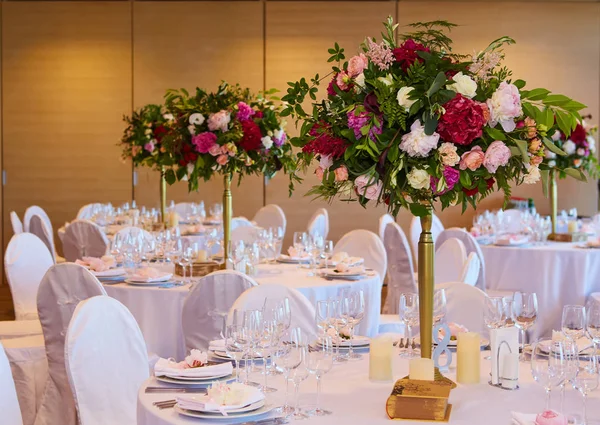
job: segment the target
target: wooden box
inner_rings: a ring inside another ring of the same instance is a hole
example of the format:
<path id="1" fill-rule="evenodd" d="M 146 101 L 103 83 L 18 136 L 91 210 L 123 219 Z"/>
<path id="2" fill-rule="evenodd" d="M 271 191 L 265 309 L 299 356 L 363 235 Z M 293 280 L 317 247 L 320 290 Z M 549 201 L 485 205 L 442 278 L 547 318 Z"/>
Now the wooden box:
<path id="1" fill-rule="evenodd" d="M 201 277 L 209 274 L 220 269 L 220 265 L 215 262 L 212 261 L 208 262 L 194 262 L 192 265 L 192 277 Z M 175 264 L 175 274 L 183 277 L 183 267 L 179 264 Z M 186 271 L 185 275 L 189 277 L 189 266 L 186 266 Z"/>
<path id="2" fill-rule="evenodd" d="M 451 409 L 451 405 L 448 404 L 448 398 L 452 387 L 450 383 L 443 381 L 430 381 L 412 380 L 404 378 L 397 381 L 392 392 L 387 401 L 386 410 L 390 419 L 418 420 L 437 421 L 448 421 Z"/>
<path id="3" fill-rule="evenodd" d="M 574 234 L 566 233 L 557 233 L 549 235 L 548 240 L 552 240 L 558 242 L 586 242 L 588 238 L 588 235 L 584 233 L 572 233 Z"/>

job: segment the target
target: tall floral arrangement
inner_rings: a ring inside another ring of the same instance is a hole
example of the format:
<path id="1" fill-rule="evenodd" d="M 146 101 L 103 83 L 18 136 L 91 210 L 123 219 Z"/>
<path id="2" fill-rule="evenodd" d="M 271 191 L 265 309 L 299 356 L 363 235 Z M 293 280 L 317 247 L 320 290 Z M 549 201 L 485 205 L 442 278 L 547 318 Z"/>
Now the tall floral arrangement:
<path id="1" fill-rule="evenodd" d="M 169 131 L 174 119 L 172 114 L 168 113 L 162 105 L 149 104 L 133 112 L 131 116 L 125 116 L 124 119 L 127 125 L 124 131 L 120 144 L 122 151 L 122 158 L 126 160 L 130 158 L 135 166 L 146 166 L 159 170 L 163 167 L 169 167 L 173 165 L 173 159 L 170 152 L 163 144 L 163 140 Z"/>
<path id="2" fill-rule="evenodd" d="M 329 199 L 339 196 L 346 200 L 358 200 L 363 206 L 370 202 L 385 203 L 395 215 L 403 206 L 419 216 L 426 215 L 434 200 L 439 200 L 443 208 L 460 203 L 465 211 L 469 204 L 473 206 L 496 188 L 504 191 L 507 200 L 511 194 L 511 183 L 533 184 L 548 174 L 539 169 L 546 150 L 561 156 L 565 154 L 551 138 L 554 122 L 561 123 L 561 130 L 568 136 L 576 127 L 583 104 L 541 88 L 526 90 L 524 80 L 513 80 L 511 71 L 501 64 L 504 46 L 514 43 L 510 37 L 502 37 L 471 57 L 453 52 L 448 32 L 456 25 L 443 21 L 411 24 L 412 32 L 396 37 L 397 25 L 388 17 L 381 41 L 368 37 L 356 55 L 347 60 L 343 49 L 337 43 L 329 51 L 329 62 L 336 63 L 329 74 L 291 83 L 283 100 L 288 104 L 281 115 L 290 115 L 302 124 L 299 135 L 290 141 L 301 149 L 300 165 L 308 166 L 315 159 L 319 160 L 315 171 L 321 183 L 311 189 L 310 194 Z M 318 87 L 324 80 L 327 84 L 327 97 L 317 102 Z M 313 101 L 312 110 L 306 113 L 303 104 L 308 97 Z M 576 169 L 566 168 L 565 172 L 581 177 Z"/>
<path id="3" fill-rule="evenodd" d="M 165 97 L 166 108 L 174 115 L 173 129 L 164 140 L 175 161 L 173 169 L 167 171 L 166 177 L 169 185 L 178 180 L 187 180 L 190 190 L 197 190 L 199 180 L 210 180 L 215 173 L 241 177 L 245 175 L 260 174 L 271 178 L 279 169 L 291 175 L 292 184 L 295 179 L 296 159 L 285 131 L 285 122 L 280 117 L 280 108 L 276 106 L 272 97 L 274 90 L 254 96 L 249 90 L 236 85 L 222 83 L 215 92 L 207 92 L 199 88 L 192 95 L 183 89 L 168 91 Z"/>

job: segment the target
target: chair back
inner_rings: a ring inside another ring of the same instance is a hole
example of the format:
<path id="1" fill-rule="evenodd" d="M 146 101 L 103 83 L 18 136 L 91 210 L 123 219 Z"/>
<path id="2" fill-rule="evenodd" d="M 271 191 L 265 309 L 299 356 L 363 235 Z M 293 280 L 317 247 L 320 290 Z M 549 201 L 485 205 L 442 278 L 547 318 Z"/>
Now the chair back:
<path id="1" fill-rule="evenodd" d="M 480 273 L 481 268 L 481 264 L 478 256 L 474 253 L 470 253 L 468 256 L 461 273 L 460 281 L 475 287 Z"/>
<path id="2" fill-rule="evenodd" d="M 48 228 L 46 222 L 37 214 L 32 216 L 29 222 L 29 232 L 35 235 L 42 240 L 47 247 L 52 256 L 54 263 L 56 263 L 56 252 L 54 242 L 52 229 Z"/>
<path id="3" fill-rule="evenodd" d="M 383 314 L 398 314 L 400 295 L 403 293 L 418 293 L 417 283 L 415 280 L 412 255 L 408 241 L 401 227 L 396 222 L 392 222 L 387 225 L 385 230 L 383 242 L 387 255 L 388 264 L 387 271 L 387 297 L 383 309 Z"/>
<path id="4" fill-rule="evenodd" d="M 4 263 L 7 280 L 10 287 L 14 306 L 16 320 L 29 320 L 38 318 L 37 305 L 37 298 L 38 288 L 45 274 L 54 263 L 51 255 L 43 241 L 33 234 L 24 232 L 13 236 L 10 241 L 5 252 Z"/>
<path id="5" fill-rule="evenodd" d="M 379 227 L 378 234 L 382 241 L 384 240 L 384 234 L 389 223 L 394 223 L 395 221 L 394 217 L 387 213 L 381 216 L 379 220 Z"/>
<path id="6" fill-rule="evenodd" d="M 224 270 L 212 273 L 200 279 L 193 287 L 185 298 L 182 313 L 182 326 L 187 353 L 192 349 L 207 350 L 211 341 L 221 338 L 221 336 L 228 312 L 239 296 L 248 289 L 257 285 L 256 281 L 244 274 L 236 271 Z"/>
<path id="7" fill-rule="evenodd" d="M 115 299 L 105 295 L 93 297 L 79 303 L 74 313 L 66 334 L 65 349 L 66 357 L 65 361 L 71 390 L 74 395 L 81 425 L 137 425 L 137 405 L 138 391 L 149 375 L 146 345 L 136 320 L 125 306 Z"/>
<path id="8" fill-rule="evenodd" d="M 232 218 L 231 223 L 231 231 L 232 231 L 238 228 L 245 227 L 255 227 L 253 223 L 249 220 L 247 218 L 243 217 L 239 216 L 241 217 L 236 217 Z"/>
<path id="9" fill-rule="evenodd" d="M 459 239 L 454 238 L 450 238 L 443 243 L 437 250 L 435 254 L 435 280 L 436 284 L 440 283 L 460 281 L 467 257 L 465 246 Z"/>
<path id="10" fill-rule="evenodd" d="M 327 239 L 329 232 L 329 218 L 328 211 L 324 208 L 319 208 L 313 215 L 309 221 L 307 228 L 307 232 L 312 236 L 317 235 L 321 236 L 325 240 Z"/>
<path id="11" fill-rule="evenodd" d="M 483 320 L 484 315 L 486 294 L 478 288 L 462 282 L 447 282 L 436 286 L 436 289 L 445 289 L 447 302 L 446 322 L 450 323 L 453 322 L 464 326 L 470 331 L 477 332 L 481 335 L 487 335 L 488 331 Z"/>
<path id="12" fill-rule="evenodd" d="M 15 211 L 11 211 L 10 216 L 11 224 L 13 231 L 14 234 L 18 234 L 23 232 L 24 230 L 23 224 Z"/>
<path id="13" fill-rule="evenodd" d="M 142 229 L 138 227 L 129 226 L 121 229 L 117 232 L 115 236 L 117 236 L 123 239 L 128 238 L 126 237 L 131 236 L 137 239 L 140 238 L 146 241 L 154 241 L 155 237 L 148 230 Z"/>
<path id="14" fill-rule="evenodd" d="M 253 219 L 257 226 L 261 227 L 265 229 L 271 228 L 282 227 L 285 235 L 286 226 L 287 222 L 285 214 L 281 208 L 277 205 L 273 204 L 269 204 L 259 209 L 259 210 L 255 215 Z"/>
<path id="15" fill-rule="evenodd" d="M 345 234 L 334 247 L 334 254 L 340 252 L 347 252 L 350 256 L 363 257 L 365 267 L 370 268 L 377 272 L 382 283 L 385 276 L 387 268 L 387 257 L 385 248 L 380 238 L 374 233 L 370 231 L 362 229 L 356 229 Z"/>
<path id="16" fill-rule="evenodd" d="M 76 219 L 81 220 L 89 220 L 93 217 L 94 213 L 95 210 L 102 206 L 102 204 L 98 203 L 91 203 L 85 205 L 81 207 L 77 214 Z"/>
<path id="17" fill-rule="evenodd" d="M 9 362 L 1 341 L 0 342 L 0 410 L 2 417 L 2 425 L 23 425 L 23 422 L 16 390 Z"/>
<path id="18" fill-rule="evenodd" d="M 65 259 L 68 261 L 73 262 L 86 256 L 91 257 L 101 257 L 106 254 L 109 244 L 108 238 L 96 224 L 90 221 L 78 219 L 69 224 L 66 228 L 63 240 L 63 248 Z"/>
<path id="19" fill-rule="evenodd" d="M 471 234 L 462 228 L 453 227 L 455 228 L 449 228 L 440 233 L 435 243 L 437 249 L 443 243 L 450 238 L 456 238 L 462 241 L 465 246 L 466 252 L 468 254 L 475 253 L 479 259 L 480 265 L 476 286 L 485 292 L 486 288 L 485 281 L 485 263 L 483 253 L 479 244 Z"/>

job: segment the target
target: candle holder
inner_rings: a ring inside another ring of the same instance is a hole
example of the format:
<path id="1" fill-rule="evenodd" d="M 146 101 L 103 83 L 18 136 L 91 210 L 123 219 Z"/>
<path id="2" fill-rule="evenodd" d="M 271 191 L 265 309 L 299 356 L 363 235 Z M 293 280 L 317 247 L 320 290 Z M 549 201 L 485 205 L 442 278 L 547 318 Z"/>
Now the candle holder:
<path id="1" fill-rule="evenodd" d="M 518 382 L 518 378 L 507 378 L 500 375 L 500 357 L 499 359 L 500 353 L 500 349 L 504 344 L 508 349 L 510 354 L 512 354 L 512 350 L 510 346 L 507 341 L 502 341 L 499 346 L 495 353 L 496 359 L 496 364 L 498 380 L 499 382 L 496 384 L 493 383 L 491 379 L 488 383 L 491 386 L 505 390 L 512 391 L 517 390 L 520 388 L 517 383 L 514 388 L 506 387 L 502 385 L 502 381 L 509 381 Z M 490 375 L 491 377 L 491 372 Z"/>

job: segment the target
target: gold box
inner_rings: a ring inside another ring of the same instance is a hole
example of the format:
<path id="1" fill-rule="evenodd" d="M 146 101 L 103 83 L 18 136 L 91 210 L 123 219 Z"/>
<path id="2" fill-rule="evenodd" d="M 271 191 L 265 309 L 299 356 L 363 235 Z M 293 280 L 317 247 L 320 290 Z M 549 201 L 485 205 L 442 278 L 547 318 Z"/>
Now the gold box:
<path id="1" fill-rule="evenodd" d="M 192 265 L 192 277 L 201 277 L 209 274 L 220 269 L 220 265 L 218 263 L 210 261 L 211 262 L 194 262 Z M 175 274 L 183 277 L 183 267 L 179 264 L 175 264 Z M 185 275 L 188 276 L 189 274 L 189 266 L 186 266 L 186 271 Z"/>
<path id="2" fill-rule="evenodd" d="M 452 387 L 449 382 L 441 381 L 426 381 L 405 379 L 401 379 L 396 382 L 392 393 L 388 398 L 386 408 L 389 419 L 414 420 L 435 421 L 448 422 L 452 406 L 448 404 L 448 398 Z"/>
<path id="3" fill-rule="evenodd" d="M 588 240 L 588 235 L 584 233 L 572 233 L 574 234 L 566 233 L 553 233 L 548 236 L 548 240 L 559 242 L 584 242 Z"/>

